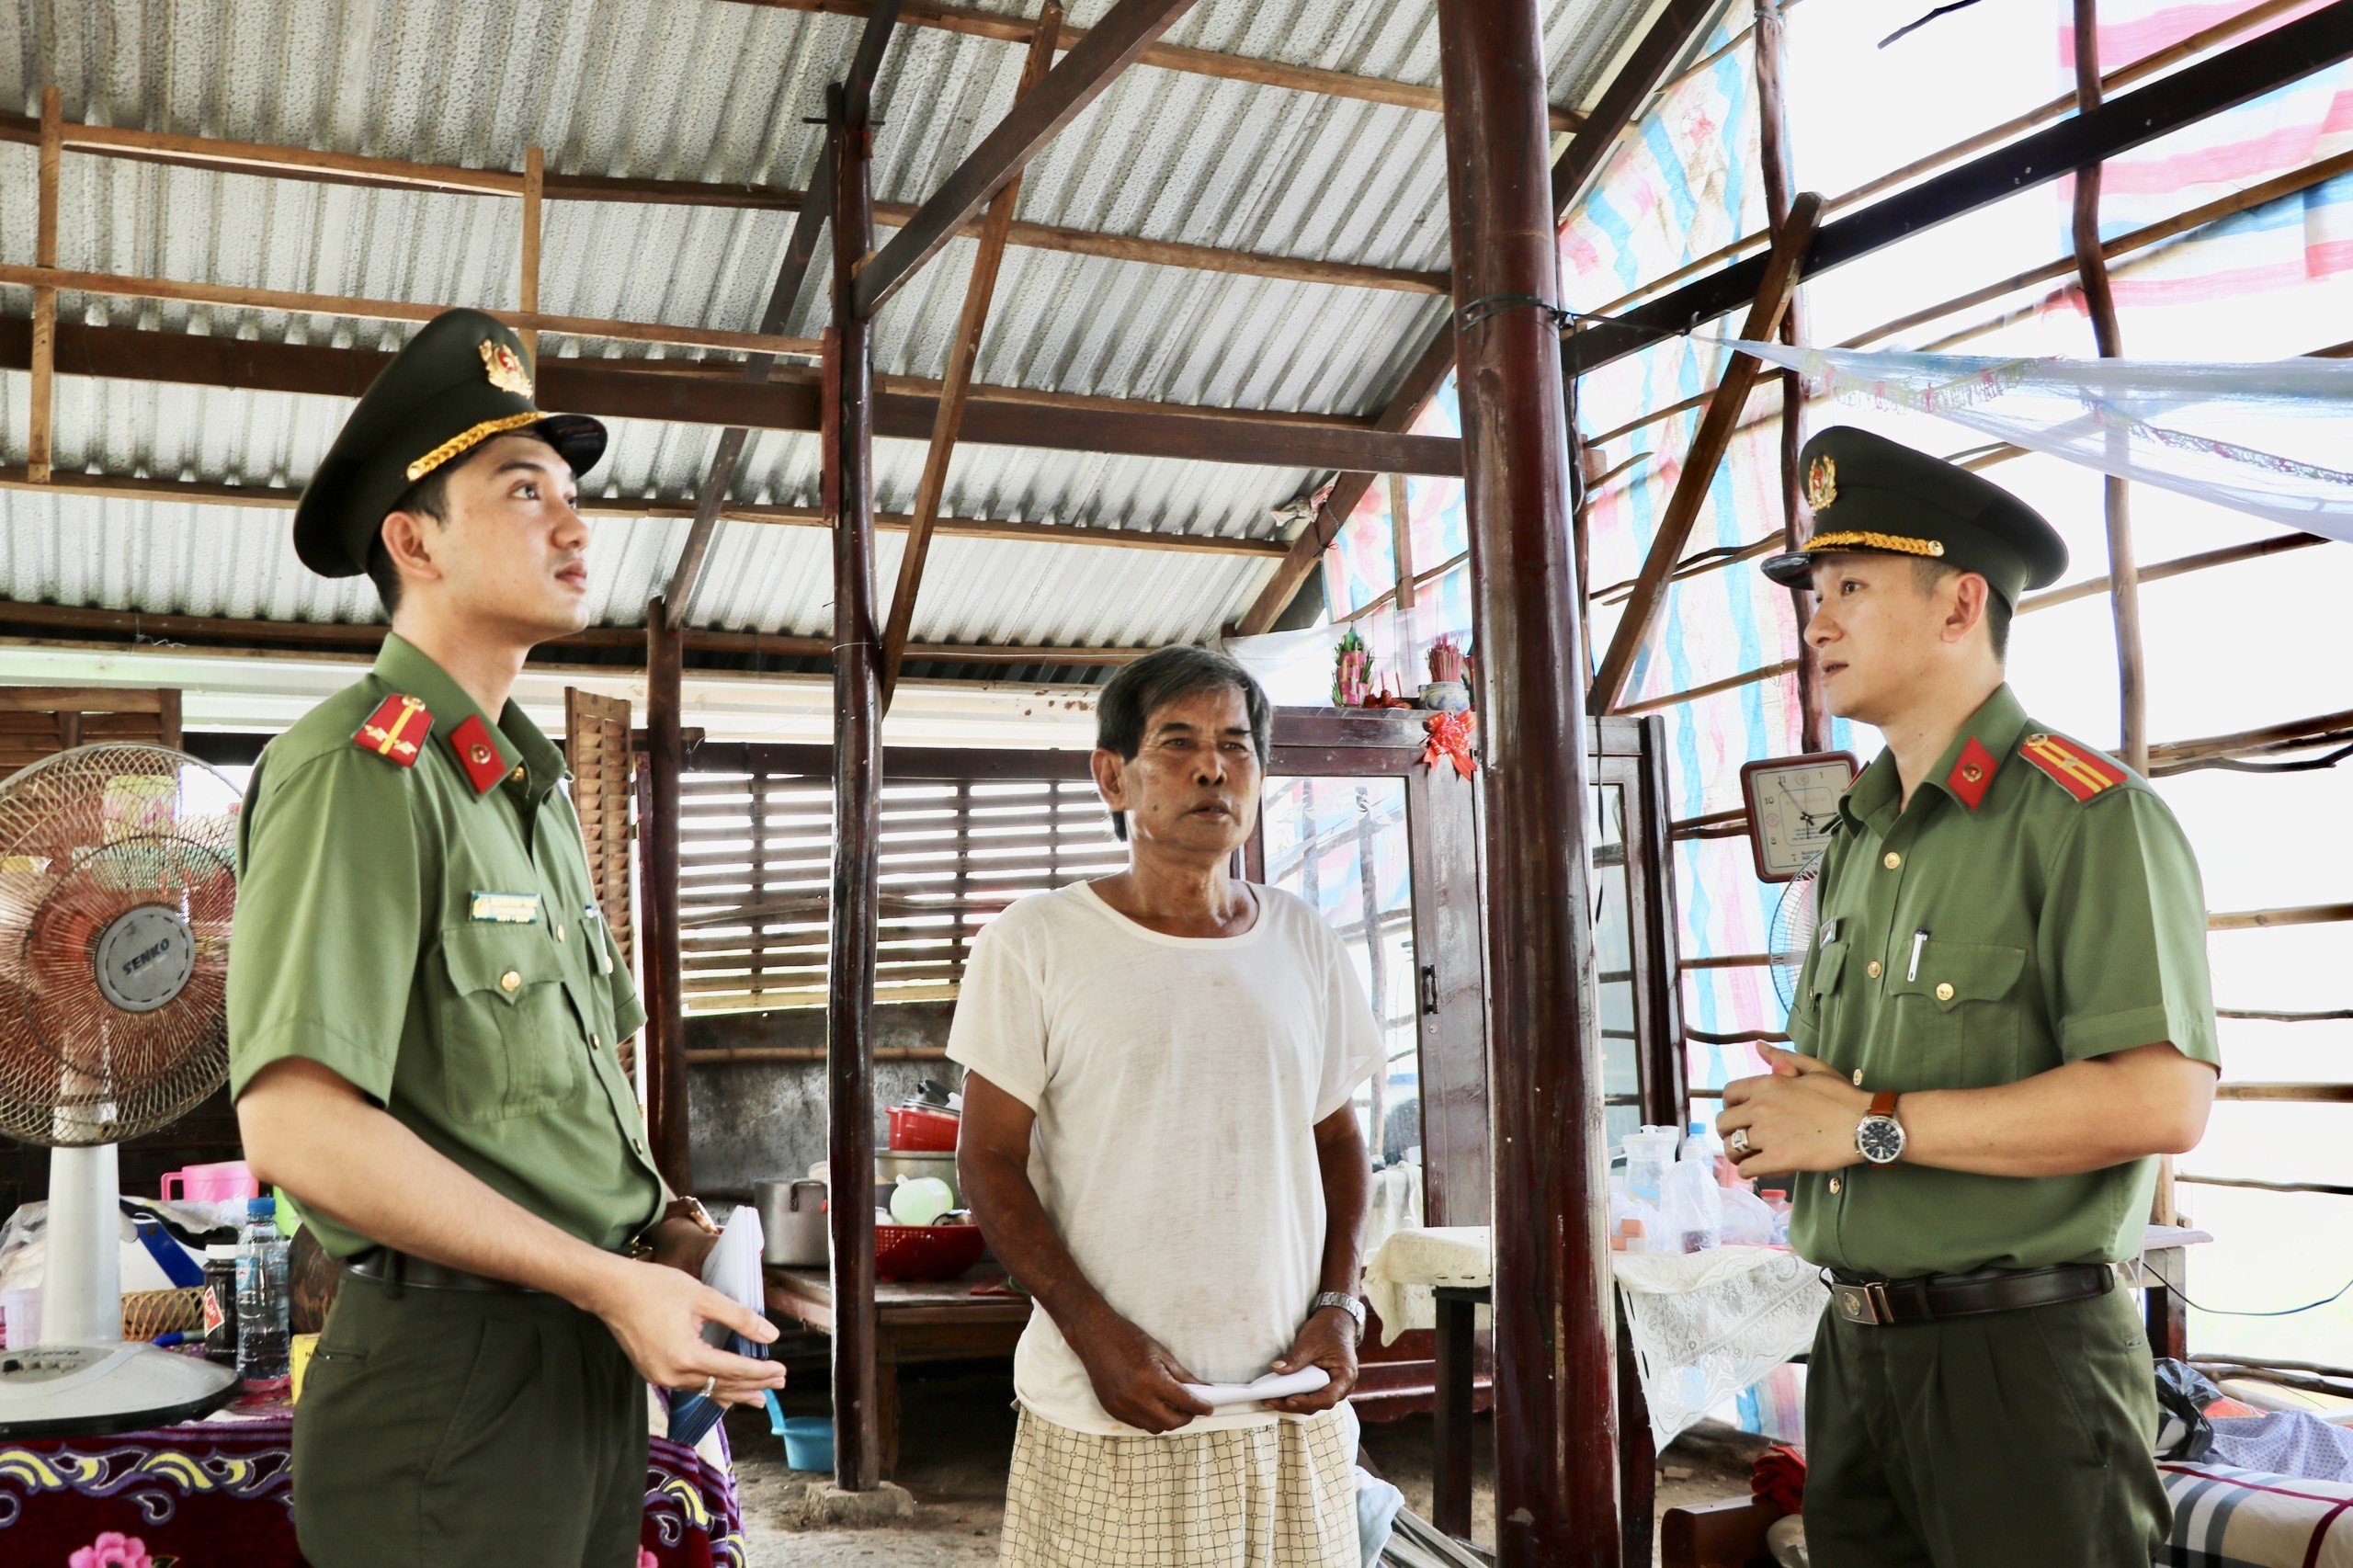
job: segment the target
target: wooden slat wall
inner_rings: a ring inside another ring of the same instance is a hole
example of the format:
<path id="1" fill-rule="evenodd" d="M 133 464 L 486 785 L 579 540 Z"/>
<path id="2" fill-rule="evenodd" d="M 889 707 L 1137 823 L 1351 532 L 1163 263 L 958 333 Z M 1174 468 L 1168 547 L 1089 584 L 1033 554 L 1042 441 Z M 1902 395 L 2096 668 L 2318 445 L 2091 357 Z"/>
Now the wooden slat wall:
<path id="1" fill-rule="evenodd" d="M 830 777 L 780 748 L 729 748 L 726 759 L 750 771 L 688 770 L 682 783 L 680 919 L 687 1006 L 693 1014 L 824 1003 L 832 812 Z M 904 775 L 886 753 L 881 847 L 882 899 L 877 994 L 889 1001 L 914 1001 L 953 995 L 977 926 L 1015 898 L 1121 869 L 1126 858 L 1091 783 L 1074 778 L 981 777 L 920 778 Z"/>
<path id="2" fill-rule="evenodd" d="M 628 701 L 569 687 L 565 691 L 565 747 L 567 765 L 573 772 L 572 799 L 584 833 L 588 867 L 602 913 L 625 956 L 633 956 L 631 807 L 634 792 L 634 756 L 631 742 L 631 707 Z"/>
<path id="3" fill-rule="evenodd" d="M 0 687 L 0 778 L 37 761 L 79 745 L 109 742 L 159 744 L 177 748 L 181 744 L 181 693 L 175 689 L 39 687 Z"/>

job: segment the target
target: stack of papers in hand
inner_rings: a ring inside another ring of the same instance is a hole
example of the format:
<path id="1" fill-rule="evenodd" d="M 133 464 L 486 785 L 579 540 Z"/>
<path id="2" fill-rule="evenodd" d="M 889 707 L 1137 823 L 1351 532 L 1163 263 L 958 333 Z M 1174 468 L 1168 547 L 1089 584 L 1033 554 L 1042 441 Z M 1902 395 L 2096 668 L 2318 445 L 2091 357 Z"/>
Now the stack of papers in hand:
<path id="1" fill-rule="evenodd" d="M 758 1313 L 765 1310 L 762 1262 L 764 1237 L 756 1205 L 741 1204 L 733 1210 L 707 1257 L 701 1276 L 703 1282 Z M 668 1392 L 669 1439 L 689 1447 L 697 1444 L 723 1414 L 722 1405 L 692 1391 L 672 1390 Z M 765 1360 L 767 1346 L 746 1339 L 722 1323 L 706 1323 L 701 1333 L 707 1343 L 739 1355 Z"/>
<path id="2" fill-rule="evenodd" d="M 1311 1366 L 1288 1374 L 1269 1373 L 1247 1384 L 1180 1384 L 1186 1392 L 1199 1401 L 1215 1407 L 1258 1403 L 1316 1392 L 1329 1384 L 1329 1374 L 1321 1368 Z"/>

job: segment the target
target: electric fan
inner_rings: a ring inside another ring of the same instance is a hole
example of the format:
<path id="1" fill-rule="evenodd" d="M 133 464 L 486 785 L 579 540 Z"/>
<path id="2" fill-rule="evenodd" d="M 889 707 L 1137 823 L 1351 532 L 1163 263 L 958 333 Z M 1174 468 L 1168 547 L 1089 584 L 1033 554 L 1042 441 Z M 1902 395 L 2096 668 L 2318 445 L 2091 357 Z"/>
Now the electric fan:
<path id="1" fill-rule="evenodd" d="M 1816 879 L 1821 861 L 1819 855 L 1785 885 L 1768 925 L 1768 947 L 1772 982 L 1786 1014 L 1793 1004 L 1799 977 L 1816 932 Z"/>
<path id="2" fill-rule="evenodd" d="M 52 1149 L 40 1345 L 0 1353 L 0 1437 L 84 1435 L 129 1430 L 197 1416 L 222 1403 L 236 1386 L 233 1369 L 142 1344 L 122 1344 L 117 1144 L 172 1123 L 226 1079 L 225 983 L 233 902 L 234 786 L 210 767 L 168 747 L 97 744 L 48 757 L 0 782 L 0 1133 Z"/>

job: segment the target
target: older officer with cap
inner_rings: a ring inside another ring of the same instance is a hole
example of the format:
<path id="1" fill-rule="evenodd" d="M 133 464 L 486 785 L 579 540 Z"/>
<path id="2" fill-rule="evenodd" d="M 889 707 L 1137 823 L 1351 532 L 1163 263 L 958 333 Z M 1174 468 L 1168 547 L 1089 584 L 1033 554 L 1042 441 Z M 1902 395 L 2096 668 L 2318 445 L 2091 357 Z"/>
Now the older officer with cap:
<path id="1" fill-rule="evenodd" d="M 1789 1020 L 1792 1051 L 1766 1051 L 1770 1074 L 1731 1085 L 1718 1125 L 1744 1175 L 1797 1172 L 1791 1245 L 1827 1271 L 1833 1295 L 1809 1365 L 1805 1524 L 1818 1568 L 2007 1568 L 2034 1563 L 2146 1568 L 2169 1517 L 2150 1453 L 2156 1425 L 2150 1351 L 2115 1267 L 2138 1256 L 2159 1154 L 2187 1152 L 2202 1135 L 2218 1067 L 2200 874 L 2178 824 L 2149 785 L 2113 759 L 2029 719 L 2003 679 L 2007 631 L 2021 591 L 2055 581 L 2067 553 L 2049 524 L 2005 491 L 1970 472 L 1859 429 L 1828 428 L 1802 454 L 1817 529 L 1802 550 L 1763 563 L 1776 582 L 1813 586 L 1821 606 L 1806 629 L 1834 713 L 1880 728 L 1887 746 L 1843 797 L 1817 883 L 1817 926 Z"/>
<path id="2" fill-rule="evenodd" d="M 561 753 L 507 696 L 531 647 L 587 623 L 586 527 L 574 508 L 575 479 L 602 455 L 606 432 L 594 419 L 540 413 L 519 340 L 488 314 L 455 310 L 426 325 L 362 396 L 298 506 L 293 538 L 303 563 L 327 577 L 371 576 L 393 622 L 372 671 L 265 748 L 240 821 L 240 909 L 228 991 L 232 1080 L 249 1164 L 289 1194 L 346 1274 L 297 1405 L 292 1460 L 297 1535 L 315 1568 L 529 1562 L 629 1568 L 642 1530 L 649 1381 L 743 1403 L 782 1382 L 782 1369 L 707 1346 L 706 1321 L 770 1341 L 768 1324 L 692 1277 L 710 1247 L 709 1219 L 661 1182 L 614 1047 L 643 1020 L 621 956 L 597 912 Z"/>

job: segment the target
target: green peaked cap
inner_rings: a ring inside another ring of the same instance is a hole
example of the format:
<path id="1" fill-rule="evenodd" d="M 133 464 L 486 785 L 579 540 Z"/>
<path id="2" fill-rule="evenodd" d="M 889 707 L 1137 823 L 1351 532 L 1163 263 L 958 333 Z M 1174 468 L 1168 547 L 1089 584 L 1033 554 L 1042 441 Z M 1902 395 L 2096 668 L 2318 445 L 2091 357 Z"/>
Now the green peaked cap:
<path id="1" fill-rule="evenodd" d="M 499 434 L 529 434 L 551 444 L 578 476 L 595 466 L 608 444 L 604 425 L 585 415 L 542 414 L 534 403 L 532 366 L 515 330 L 483 312 L 459 308 L 436 316 L 392 358 L 359 400 L 298 502 L 293 523 L 295 552 L 309 569 L 330 578 L 360 574 L 383 519 L 411 485 Z"/>
<path id="2" fill-rule="evenodd" d="M 1836 553 L 1883 553 L 1930 559 L 1984 576 L 1993 591 L 2015 610 L 2022 591 L 2052 585 L 2064 572 L 2069 556 L 2064 543 L 2047 520 L 2007 491 L 1963 468 L 1863 429 L 1835 426 L 1814 434 L 1801 453 L 1801 472 L 1814 517 L 1814 532 L 1799 551 L 1767 557 L 1760 567 L 1773 581 L 1798 587 L 1810 585 L 1817 556 Z"/>

